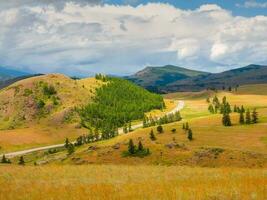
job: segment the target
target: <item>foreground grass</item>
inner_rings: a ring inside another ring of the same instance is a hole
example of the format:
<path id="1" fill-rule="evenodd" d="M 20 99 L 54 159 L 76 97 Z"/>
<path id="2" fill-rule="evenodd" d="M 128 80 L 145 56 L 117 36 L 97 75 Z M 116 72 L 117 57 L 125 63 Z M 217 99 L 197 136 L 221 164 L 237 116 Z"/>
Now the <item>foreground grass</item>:
<path id="1" fill-rule="evenodd" d="M 233 168 L 235 169 L 225 168 L 214 169 L 208 168 L 173 167 L 155 166 L 124 166 L 102 165 L 76 166 L 62 166 L 55 165 L 39 167 L 0 166 L 0 199 L 10 200 L 23 199 L 36 199 L 40 200 L 45 199 L 218 199 L 240 199 L 244 200 L 249 199 L 267 199 L 267 169 L 258 170 L 244 169 Z"/>

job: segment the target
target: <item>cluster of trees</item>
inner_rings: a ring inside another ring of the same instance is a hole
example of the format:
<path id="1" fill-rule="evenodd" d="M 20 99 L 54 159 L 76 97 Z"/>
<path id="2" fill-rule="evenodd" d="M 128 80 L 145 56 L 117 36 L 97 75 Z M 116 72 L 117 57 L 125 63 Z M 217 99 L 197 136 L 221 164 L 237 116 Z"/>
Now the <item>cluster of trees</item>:
<path id="1" fill-rule="evenodd" d="M 124 156 L 135 156 L 142 157 L 146 156 L 150 154 L 150 152 L 149 148 L 144 148 L 144 147 L 141 141 L 138 142 L 138 146 L 134 145 L 134 143 L 132 139 L 130 139 L 128 145 L 128 151 L 126 152 L 124 152 Z"/>
<path id="2" fill-rule="evenodd" d="M 212 113 L 216 113 L 221 112 L 219 113 L 223 115 L 222 118 L 222 124 L 225 126 L 232 126 L 231 118 L 230 117 L 230 113 L 232 112 L 231 105 L 227 101 L 226 97 L 223 97 L 221 104 L 219 100 L 216 95 L 212 100 L 212 103 L 209 98 L 207 98 L 207 102 L 210 103 L 208 110 Z M 244 106 L 243 105 L 241 106 L 240 107 L 235 105 L 233 109 L 233 112 L 239 113 L 239 123 L 242 124 L 249 124 L 258 123 L 258 113 L 255 108 L 251 113 L 249 109 L 245 110 Z"/>
<path id="3" fill-rule="evenodd" d="M 239 118 L 239 123 L 242 124 L 253 124 L 258 123 L 259 118 L 258 117 L 258 113 L 255 108 L 252 112 L 252 114 L 249 109 L 245 110 L 247 111 L 243 110 L 238 113 L 240 113 Z"/>
<path id="4" fill-rule="evenodd" d="M 6 164 L 10 164 L 11 162 L 8 158 L 7 159 L 5 155 L 3 155 L 1 161 L 1 163 Z"/>
<path id="5" fill-rule="evenodd" d="M 153 141 L 157 140 L 156 136 L 155 135 L 153 130 L 152 128 L 149 134 L 150 139 Z M 164 133 L 164 130 L 162 125 L 158 125 L 160 126 L 157 126 L 157 130 L 158 134 L 160 134 Z"/>
<path id="6" fill-rule="evenodd" d="M 182 128 L 184 130 L 187 132 L 187 137 L 189 141 L 192 141 L 193 139 L 193 132 L 191 128 L 189 127 L 189 123 L 187 122 L 185 123 L 183 123 Z"/>
<path id="7" fill-rule="evenodd" d="M 220 113 L 222 114 L 226 112 L 232 112 L 231 109 L 231 107 L 229 103 L 227 102 L 226 97 L 223 97 L 222 102 L 220 102 L 220 101 L 216 95 L 215 95 L 211 101 L 210 98 L 207 98 L 207 102 L 209 103 L 209 107 L 208 108 L 209 112 L 213 114 Z"/>
<path id="8" fill-rule="evenodd" d="M 4 156 L 3 154 L 1 161 L 1 163 L 6 164 L 11 164 L 11 163 L 10 159 L 6 158 L 5 154 Z M 18 163 L 20 165 L 25 165 L 24 157 L 22 156 L 20 156 Z"/>
<path id="9" fill-rule="evenodd" d="M 96 74 L 95 77 L 97 80 L 101 80 L 101 81 L 105 82 L 109 80 L 109 77 L 100 73 L 98 74 Z"/>
<path id="10" fill-rule="evenodd" d="M 94 103 L 91 103 L 80 109 L 79 112 L 81 119 L 81 125 L 87 128 L 93 132 L 97 131 L 101 132 L 101 139 L 107 139 L 116 136 L 118 133 L 118 128 L 123 126 L 134 120 L 143 118 L 145 112 L 147 112 L 153 109 L 163 109 L 165 106 L 162 96 L 148 92 L 148 91 L 125 80 L 114 78 L 108 77 L 108 83 L 96 90 L 96 94 L 94 98 Z M 102 74 L 99 78 L 103 79 Z"/>
<path id="11" fill-rule="evenodd" d="M 177 112 L 166 115 L 162 116 L 164 117 L 157 118 L 153 118 L 151 115 L 150 117 L 144 116 L 143 121 L 143 127 L 146 128 L 144 127 L 149 127 L 157 125 L 161 125 L 174 122 L 177 121 L 183 120 L 182 119 L 182 118 L 179 111 L 177 111 Z"/>

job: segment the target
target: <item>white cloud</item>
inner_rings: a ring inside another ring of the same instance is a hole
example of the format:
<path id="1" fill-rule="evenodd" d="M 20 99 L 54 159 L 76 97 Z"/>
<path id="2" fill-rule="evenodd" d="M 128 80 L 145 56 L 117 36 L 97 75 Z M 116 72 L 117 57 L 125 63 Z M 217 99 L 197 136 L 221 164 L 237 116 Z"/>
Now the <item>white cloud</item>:
<path id="1" fill-rule="evenodd" d="M 137 6 L 93 5 L 69 2 L 60 9 L 52 4 L 32 4 L 14 7 L 0 11 L 0 66 L 14 66 L 38 72 L 65 72 L 85 75 L 91 72 L 103 72 L 111 74 L 117 73 L 122 74 L 130 73 L 142 68 L 147 62 L 151 65 L 176 64 L 182 66 L 211 71 L 216 71 L 218 66 L 240 66 L 251 63 L 267 63 L 267 39 L 266 35 L 267 29 L 267 16 L 260 16 L 248 18 L 232 16 L 231 12 L 227 11 L 216 5 L 203 5 L 195 10 L 182 10 L 167 4 L 152 3 Z"/>
<path id="2" fill-rule="evenodd" d="M 244 2 L 244 4 L 235 4 L 239 7 L 252 8 L 267 8 L 267 2 L 258 2 L 254 0 L 252 0 Z"/>

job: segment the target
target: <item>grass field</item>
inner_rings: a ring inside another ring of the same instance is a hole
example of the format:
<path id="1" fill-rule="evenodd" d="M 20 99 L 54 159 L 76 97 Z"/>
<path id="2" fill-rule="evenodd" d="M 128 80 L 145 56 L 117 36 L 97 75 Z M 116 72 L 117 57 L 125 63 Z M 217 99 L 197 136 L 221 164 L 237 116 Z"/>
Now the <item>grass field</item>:
<path id="1" fill-rule="evenodd" d="M 247 89 L 241 86 L 239 91 L 230 93 L 223 91 L 216 93 L 220 100 L 225 95 L 231 105 L 244 106 L 251 109 L 256 108 L 259 113 L 259 124 L 239 125 L 238 113 L 230 113 L 233 126 L 229 127 L 222 126 L 220 114 L 211 114 L 207 111 L 208 105 L 205 98 L 215 96 L 214 92 L 207 91 L 195 93 L 175 93 L 166 95 L 168 108 L 164 111 L 166 112 L 173 107 L 176 99 L 185 101 L 185 107 L 181 112 L 183 119 L 182 121 L 164 125 L 164 134 L 157 133 L 156 127 L 142 128 L 126 134 L 105 141 L 101 141 L 77 147 L 72 155 L 67 155 L 67 151 L 63 149 L 55 153 L 49 153 L 45 151 L 37 152 L 24 156 L 26 166 L 22 167 L 17 166 L 18 158 L 13 158 L 11 165 L 0 166 L 0 171 L 6 172 L 0 174 L 0 199 L 142 199 L 197 199 L 226 200 L 231 199 L 244 200 L 257 199 L 262 200 L 267 198 L 267 93 L 251 93 L 254 86 L 247 86 Z M 124 157 L 122 152 L 127 151 L 129 139 L 133 139 L 136 146 L 140 140 L 144 147 L 150 149 L 151 154 L 145 157 Z M 182 124 L 188 122 L 193 132 L 193 141 L 188 140 L 186 131 L 182 130 Z M 152 128 L 157 138 L 156 142 L 151 140 L 149 134 Z M 160 115 L 160 111 L 152 111 L 152 115 Z"/>
<path id="2" fill-rule="evenodd" d="M 267 198 L 267 170 L 228 168 L 221 168 L 217 169 L 205 168 L 150 166 L 91 165 L 89 166 L 54 166 L 32 167 L 28 166 L 22 167 L 12 167 L 0 166 L 0 170 L 6 173 L 0 173 L 0 199 L 11 200 L 21 200 L 36 199 L 40 200 L 47 199 L 69 199 L 73 200 L 80 199 L 104 199 L 108 200 L 113 199 L 163 199 L 200 200 L 204 199 L 211 200 L 240 199 L 244 200 L 259 199 L 263 200 Z"/>

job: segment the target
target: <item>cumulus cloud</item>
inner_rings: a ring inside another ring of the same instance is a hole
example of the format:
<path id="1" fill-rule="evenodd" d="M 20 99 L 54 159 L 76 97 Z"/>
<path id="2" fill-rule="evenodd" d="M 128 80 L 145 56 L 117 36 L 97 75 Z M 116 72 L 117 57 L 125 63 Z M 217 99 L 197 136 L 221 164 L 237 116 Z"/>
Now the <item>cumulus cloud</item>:
<path id="1" fill-rule="evenodd" d="M 211 4 L 203 5 L 195 10 L 182 10 L 167 4 L 151 3 L 134 7 L 128 5 L 120 6 L 101 4 L 101 1 L 94 0 L 89 2 L 85 0 L 67 1 L 57 1 L 56 6 L 51 0 L 44 3 L 35 3 L 29 0 L 29 3 L 17 6 L 17 4 L 8 5 L 5 9 L 0 10 L 0 66 L 10 66 L 35 72 L 60 72 L 84 76 L 98 72 L 113 74 L 128 74 L 140 69 L 147 65 L 155 65 L 174 64 L 191 68 L 211 71 L 222 70 L 251 63 L 267 63 L 267 45 L 267 16 L 245 17 L 233 16 L 230 12 L 216 5 Z"/>

